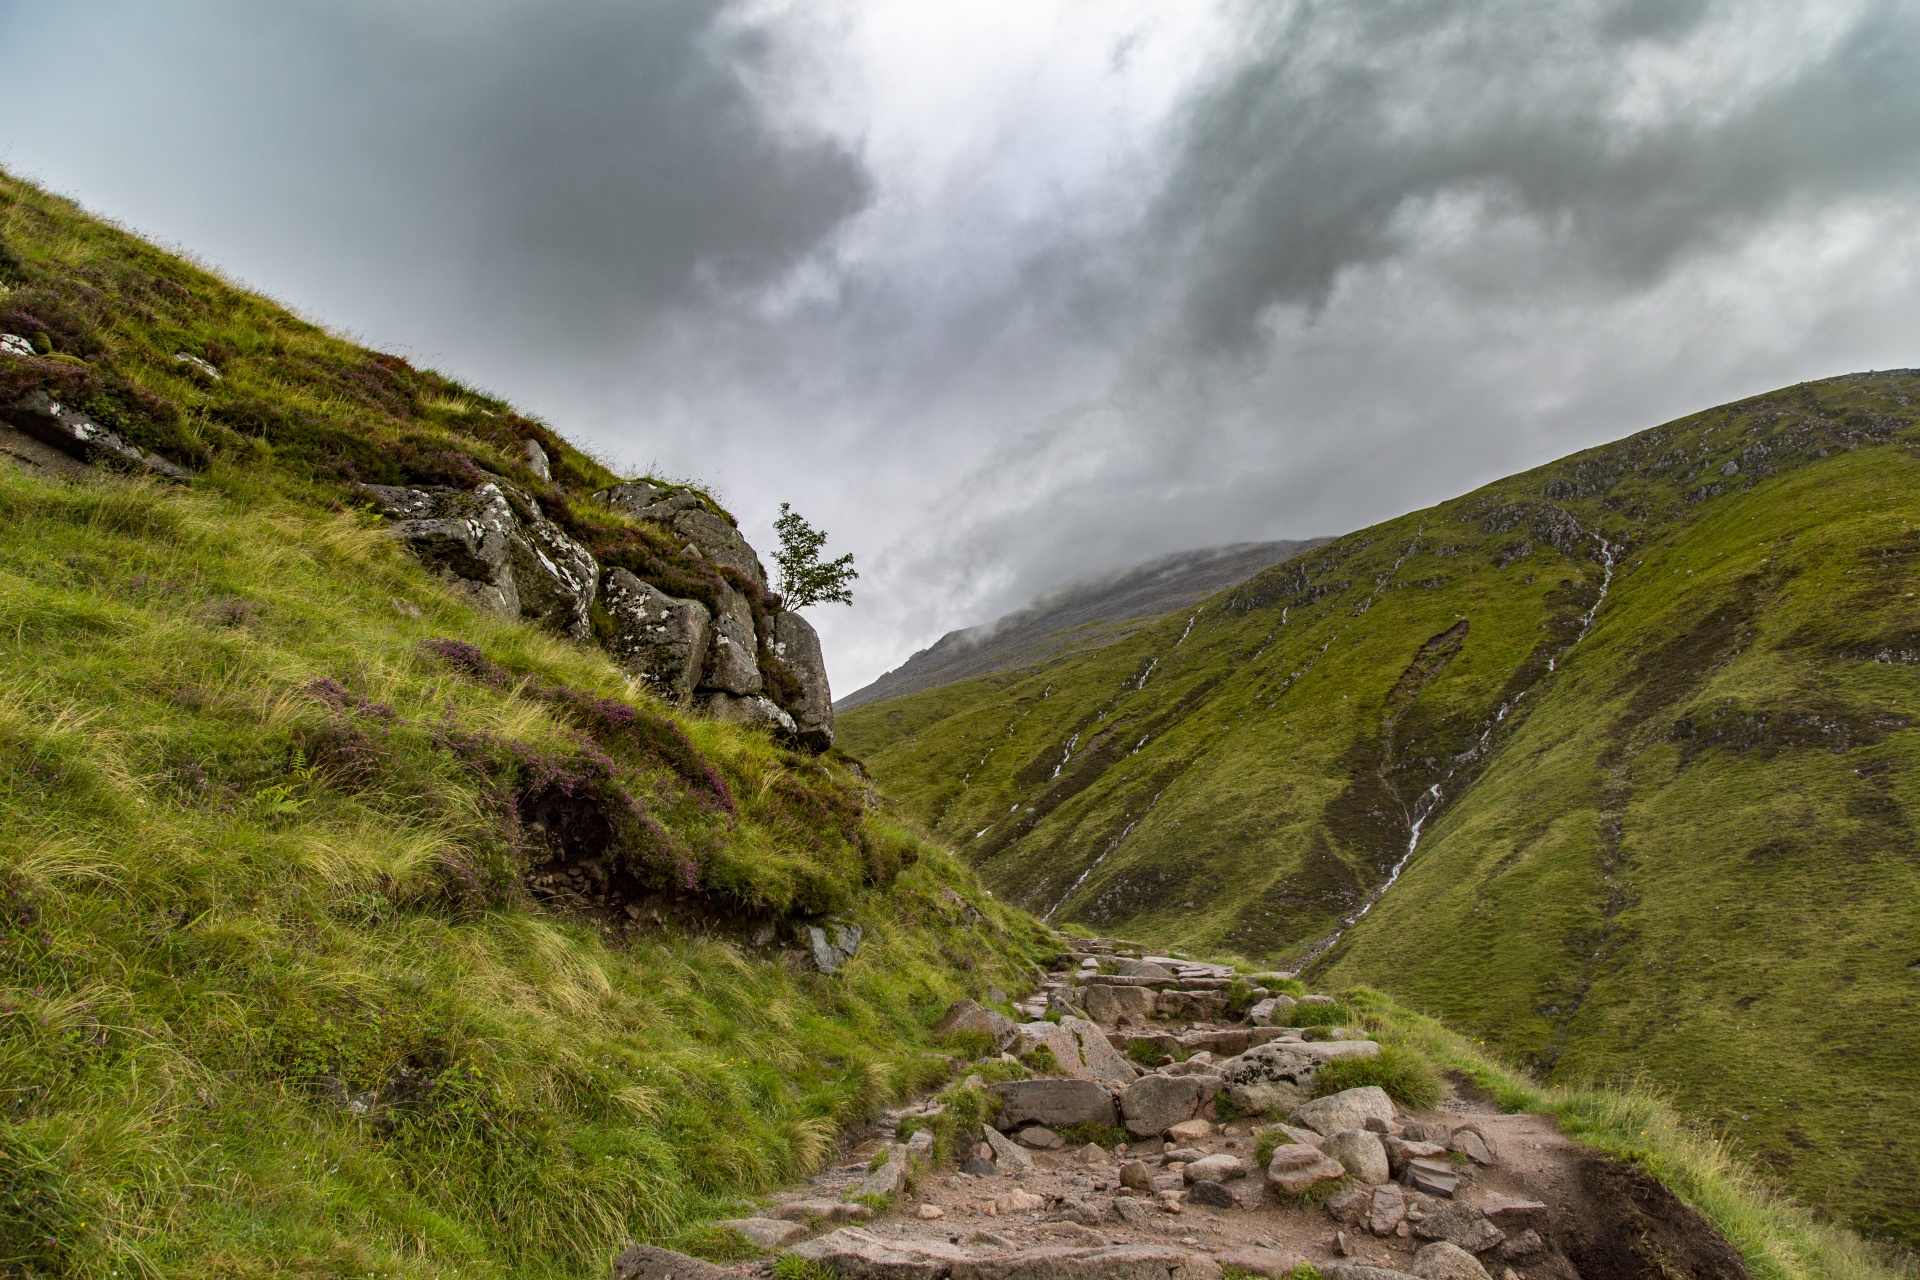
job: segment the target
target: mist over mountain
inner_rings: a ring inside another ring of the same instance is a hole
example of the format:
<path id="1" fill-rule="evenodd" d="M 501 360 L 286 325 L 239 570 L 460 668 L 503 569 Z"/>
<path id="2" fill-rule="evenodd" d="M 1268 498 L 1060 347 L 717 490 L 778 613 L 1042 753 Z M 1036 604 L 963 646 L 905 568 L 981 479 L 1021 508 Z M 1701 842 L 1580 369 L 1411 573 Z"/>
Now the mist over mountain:
<path id="1" fill-rule="evenodd" d="M 1237 544 L 1192 550 L 1158 558 L 1129 570 L 1079 583 L 986 625 L 954 631 L 868 685 L 835 701 L 836 711 L 922 691 L 972 677 L 1031 665 L 1057 656 L 1107 644 L 1132 633 L 1127 623 L 1153 618 L 1192 603 L 1324 543 L 1327 539 Z"/>

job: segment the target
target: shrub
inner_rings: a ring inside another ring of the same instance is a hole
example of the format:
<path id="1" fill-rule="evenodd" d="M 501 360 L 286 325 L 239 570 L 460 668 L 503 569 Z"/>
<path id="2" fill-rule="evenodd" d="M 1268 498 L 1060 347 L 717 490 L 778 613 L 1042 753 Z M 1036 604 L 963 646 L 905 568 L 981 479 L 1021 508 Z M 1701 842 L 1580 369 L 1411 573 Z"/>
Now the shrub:
<path id="1" fill-rule="evenodd" d="M 1126 1055 L 1130 1060 L 1148 1068 L 1155 1068 L 1172 1060 L 1172 1056 L 1156 1046 L 1153 1042 L 1141 1039 L 1128 1042 Z"/>
<path id="2" fill-rule="evenodd" d="M 826 1264 L 817 1260 L 807 1259 L 796 1254 L 788 1253 L 782 1255 L 774 1261 L 771 1274 L 774 1280 L 838 1280 L 837 1274 Z"/>
<path id="3" fill-rule="evenodd" d="M 1344 1004 L 1329 1004 L 1296 1005 L 1288 1016 L 1289 1023 L 1296 1027 L 1333 1026 L 1346 1024 L 1351 1016 Z"/>
<path id="4" fill-rule="evenodd" d="M 1385 1044 L 1376 1057 L 1338 1059 L 1323 1065 L 1316 1073 L 1315 1096 L 1324 1096 L 1347 1089 L 1368 1086 L 1381 1086 L 1396 1103 L 1409 1110 L 1421 1110 L 1434 1106 L 1445 1094 L 1439 1075 L 1425 1057 L 1405 1046 Z"/>
<path id="5" fill-rule="evenodd" d="M 1047 1076 L 1060 1074 L 1061 1069 L 1049 1046 L 1042 1044 L 1020 1057 L 1020 1062 L 1035 1074 Z"/>
<path id="6" fill-rule="evenodd" d="M 1030 1072 L 1023 1063 L 1002 1058 L 976 1065 L 973 1073 L 979 1075 L 985 1083 L 990 1084 L 1023 1080 L 1029 1078 Z"/>
<path id="7" fill-rule="evenodd" d="M 760 1256 L 764 1251 L 734 1229 L 717 1225 L 710 1224 L 687 1228 L 674 1237 L 671 1247 L 679 1252 L 718 1263 L 732 1262 Z"/>
<path id="8" fill-rule="evenodd" d="M 1077 1124 L 1059 1127 L 1054 1130 L 1069 1147 L 1078 1147 L 1090 1143 L 1109 1149 L 1130 1140 L 1130 1136 L 1124 1128 L 1099 1122 L 1085 1122 Z"/>

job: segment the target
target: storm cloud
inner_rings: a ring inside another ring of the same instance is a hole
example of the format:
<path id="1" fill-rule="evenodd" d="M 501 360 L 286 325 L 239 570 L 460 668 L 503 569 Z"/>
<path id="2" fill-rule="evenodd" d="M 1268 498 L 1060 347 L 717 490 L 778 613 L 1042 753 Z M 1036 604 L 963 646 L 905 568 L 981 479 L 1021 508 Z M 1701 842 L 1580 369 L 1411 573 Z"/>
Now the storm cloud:
<path id="1" fill-rule="evenodd" d="M 977 623 L 1072 581 L 1185 547 L 1343 531 L 1690 410 L 1800 379 L 1920 360 L 1920 11 L 1897 2 L 1388 0 L 1380 4 L 1002 0 L 936 7 L 904 0 L 334 4 L 0 3 L 0 160 L 206 259 L 316 317 L 512 397 L 618 463 L 712 482 L 763 546 L 783 499 L 824 525 L 863 569 L 855 609 L 817 609 L 837 687 L 849 691 L 951 628 Z"/>

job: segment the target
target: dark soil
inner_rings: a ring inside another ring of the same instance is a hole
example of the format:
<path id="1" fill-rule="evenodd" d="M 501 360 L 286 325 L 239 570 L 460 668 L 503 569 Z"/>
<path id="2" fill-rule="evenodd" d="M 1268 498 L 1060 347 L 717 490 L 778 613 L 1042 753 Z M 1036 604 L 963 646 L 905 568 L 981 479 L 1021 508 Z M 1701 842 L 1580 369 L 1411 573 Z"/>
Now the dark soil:
<path id="1" fill-rule="evenodd" d="M 1579 1160 L 1580 1204 L 1562 1209 L 1554 1225 L 1555 1242 L 1586 1280 L 1752 1280 L 1742 1257 L 1700 1214 L 1644 1170 L 1595 1153 L 1582 1153 Z"/>

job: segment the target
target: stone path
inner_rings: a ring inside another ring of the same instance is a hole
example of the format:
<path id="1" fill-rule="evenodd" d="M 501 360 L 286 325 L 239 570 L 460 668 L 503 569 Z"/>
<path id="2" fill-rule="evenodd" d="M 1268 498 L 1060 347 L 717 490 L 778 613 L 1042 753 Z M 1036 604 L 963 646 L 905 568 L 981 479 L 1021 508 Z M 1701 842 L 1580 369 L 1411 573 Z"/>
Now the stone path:
<path id="1" fill-rule="evenodd" d="M 843 1157 L 802 1186 L 775 1194 L 757 1216 L 730 1223 L 764 1248 L 812 1259 L 848 1280 L 1214 1280 L 1230 1268 L 1270 1277 L 1310 1262 L 1330 1280 L 1578 1280 L 1564 1251 L 1581 1219 L 1580 1153 L 1545 1116 L 1509 1115 L 1460 1087 L 1431 1111 L 1407 1114 L 1374 1087 L 1311 1100 L 1314 1071 L 1332 1058 L 1372 1055 L 1378 1047 L 1343 1028 L 1284 1026 L 1302 1002 L 1263 994 L 1246 1021 L 1225 1020 L 1232 969 L 1146 955 L 1119 942 L 1090 942 L 1017 1007 L 1034 1020 L 1022 1024 L 963 1000 L 947 1017 L 947 1029 L 985 1032 L 1013 1056 L 1046 1046 L 1058 1070 L 1049 1078 L 987 1086 L 1002 1103 L 996 1125 L 959 1153 L 958 1168 L 930 1166 L 931 1131 L 898 1142 L 900 1130 L 939 1111 L 926 1101 L 886 1113 Z M 721 1269 L 660 1250 L 636 1248 L 615 1263 L 615 1280 L 708 1280 L 771 1273 L 774 1256 Z M 892 1209 L 876 1214 L 854 1196 L 889 1196 Z M 1242 1114 L 1290 1119 L 1222 1118 L 1221 1099 Z"/>

